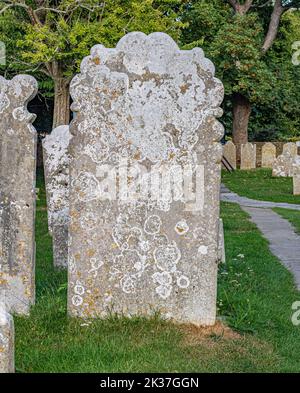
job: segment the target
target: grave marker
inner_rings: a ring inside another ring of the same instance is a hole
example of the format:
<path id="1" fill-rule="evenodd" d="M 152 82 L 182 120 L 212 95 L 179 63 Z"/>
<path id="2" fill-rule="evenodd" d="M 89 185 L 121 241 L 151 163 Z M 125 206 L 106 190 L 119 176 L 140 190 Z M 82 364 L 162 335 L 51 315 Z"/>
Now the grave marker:
<path id="1" fill-rule="evenodd" d="M 173 40 L 165 33 L 155 33 L 148 36 L 142 33 L 130 33 L 121 39 L 114 50 L 97 44 L 91 51 L 91 55 L 83 60 L 80 74 L 71 82 L 72 109 L 77 114 L 70 127 L 73 137 L 70 144 L 71 163 L 70 168 L 70 200 L 68 309 L 71 315 L 82 317 L 104 317 L 113 312 L 124 315 L 151 315 L 158 310 L 163 317 L 182 322 L 209 325 L 215 324 L 219 225 L 219 197 L 222 148 L 218 142 L 223 134 L 223 126 L 215 119 L 222 114 L 220 107 L 223 97 L 223 85 L 214 76 L 214 67 L 199 48 L 182 52 Z"/>

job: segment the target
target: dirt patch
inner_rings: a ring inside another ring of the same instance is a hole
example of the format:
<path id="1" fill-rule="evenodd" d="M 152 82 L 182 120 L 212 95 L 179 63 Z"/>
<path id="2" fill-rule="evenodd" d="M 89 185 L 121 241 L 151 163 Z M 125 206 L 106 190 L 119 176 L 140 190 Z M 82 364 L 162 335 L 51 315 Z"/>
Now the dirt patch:
<path id="1" fill-rule="evenodd" d="M 242 339 L 241 335 L 231 329 L 218 320 L 214 326 L 197 326 L 189 324 L 182 324 L 179 328 L 184 335 L 183 341 L 184 345 L 195 345 L 206 342 L 208 345 L 210 341 L 211 344 L 217 342 L 221 340 L 237 340 Z"/>

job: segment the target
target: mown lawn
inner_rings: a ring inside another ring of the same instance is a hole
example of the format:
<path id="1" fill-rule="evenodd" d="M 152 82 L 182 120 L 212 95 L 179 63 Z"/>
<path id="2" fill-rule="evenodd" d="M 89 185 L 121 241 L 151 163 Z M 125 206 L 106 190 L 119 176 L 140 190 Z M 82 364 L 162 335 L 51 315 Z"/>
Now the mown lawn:
<path id="1" fill-rule="evenodd" d="M 295 230 L 295 232 L 300 234 L 300 211 L 287 209 L 278 208 L 274 208 L 273 210 L 291 223 Z"/>
<path id="2" fill-rule="evenodd" d="M 222 176 L 222 181 L 230 190 L 235 192 L 242 196 L 248 197 L 252 199 L 262 200 L 276 202 L 282 202 L 300 204 L 300 196 L 293 196 L 293 184 L 292 178 L 280 177 L 272 177 L 272 171 L 269 169 L 258 168 L 258 169 L 247 171 L 241 170 L 237 170 L 231 173 L 223 171 Z"/>
<path id="3" fill-rule="evenodd" d="M 55 271 L 52 265 L 51 239 L 47 232 L 47 217 L 45 207 L 45 196 L 42 176 L 37 180 L 40 188 L 36 225 L 37 258 L 37 301 L 29 318 L 15 317 L 16 337 L 16 369 L 20 372 L 218 372 L 288 372 L 300 372 L 300 327 L 295 327 L 291 322 L 291 304 L 300 298 L 300 293 L 295 290 L 291 275 L 269 251 L 267 243 L 262 237 L 254 225 L 248 221 L 247 216 L 236 204 L 222 203 L 222 215 L 224 220 L 227 263 L 220 266 L 218 297 L 219 321 L 215 329 L 200 329 L 190 326 L 179 326 L 160 320 L 158 316 L 151 319 L 134 318 L 130 319 L 112 317 L 106 320 L 85 321 L 68 318 L 66 308 L 67 277 L 65 272 Z"/>

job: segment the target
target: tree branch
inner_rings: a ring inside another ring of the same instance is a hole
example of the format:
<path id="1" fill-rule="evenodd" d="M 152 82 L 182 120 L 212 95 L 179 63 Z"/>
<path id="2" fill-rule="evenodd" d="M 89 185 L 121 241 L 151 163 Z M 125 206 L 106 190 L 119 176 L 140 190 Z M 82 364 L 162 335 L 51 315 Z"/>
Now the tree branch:
<path id="1" fill-rule="evenodd" d="M 269 50 L 273 43 L 277 35 L 281 18 L 281 17 L 285 11 L 286 12 L 289 8 L 287 7 L 283 7 L 281 1 L 282 0 L 275 0 L 275 1 L 268 29 L 268 31 L 265 37 L 264 43 L 262 47 L 262 52 L 263 54 L 267 52 Z"/>

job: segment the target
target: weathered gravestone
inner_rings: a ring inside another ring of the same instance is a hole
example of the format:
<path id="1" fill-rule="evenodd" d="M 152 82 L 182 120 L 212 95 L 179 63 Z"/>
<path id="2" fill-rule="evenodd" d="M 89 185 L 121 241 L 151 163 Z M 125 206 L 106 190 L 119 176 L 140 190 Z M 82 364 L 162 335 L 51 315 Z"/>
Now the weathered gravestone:
<path id="1" fill-rule="evenodd" d="M 6 310 L 5 303 L 0 302 L 0 373 L 12 373 L 15 371 L 14 360 L 14 324 L 13 319 L 10 314 Z"/>
<path id="2" fill-rule="evenodd" d="M 68 149 L 71 136 L 68 125 L 63 125 L 54 129 L 51 134 L 46 136 L 43 141 L 43 146 L 44 168 L 46 189 L 48 217 L 48 224 L 49 230 L 53 237 L 53 251 L 54 265 L 57 267 L 67 267 L 68 251 L 68 234 L 69 212 L 69 156 Z"/>
<path id="3" fill-rule="evenodd" d="M 0 212 L 0 297 L 8 307 L 8 311 L 13 311 L 22 314 L 28 314 L 30 305 L 34 303 L 35 293 L 34 273 L 35 267 L 35 238 L 34 233 L 35 197 L 36 143 L 37 142 L 36 131 L 32 125 L 36 115 L 27 112 L 27 104 L 37 93 L 37 82 L 32 76 L 20 75 L 9 81 L 0 76 Z"/>
<path id="4" fill-rule="evenodd" d="M 293 194 L 296 195 L 300 195 L 300 156 L 296 156 L 293 163 Z"/>
<path id="5" fill-rule="evenodd" d="M 69 272 L 68 305 L 70 315 L 83 317 L 106 316 L 110 311 L 125 315 L 149 315 L 158 310 L 163 317 L 178 321 L 210 325 L 215 323 L 218 249 L 220 169 L 222 149 L 218 142 L 223 134 L 223 126 L 215 119 L 223 113 L 219 107 L 223 98 L 223 87 L 220 81 L 214 78 L 214 67 L 199 48 L 183 52 L 167 34 L 155 33 L 147 36 L 142 33 L 130 33 L 121 39 L 114 50 L 101 45 L 95 46 L 88 57 L 83 60 L 80 73 L 71 83 L 72 108 L 77 114 L 70 127 L 73 137 L 70 143 L 70 183 Z M 170 177 L 174 183 L 174 190 L 170 192 Z"/>
<path id="6" fill-rule="evenodd" d="M 283 144 L 283 150 L 282 154 L 290 153 L 289 154 L 293 157 L 297 155 L 298 148 L 296 144 L 297 143 L 290 142 Z"/>
<path id="7" fill-rule="evenodd" d="M 293 175 L 293 165 L 295 158 L 296 157 L 292 155 L 287 151 L 283 154 L 282 154 L 276 158 L 273 164 L 272 175 L 272 176 L 277 177 L 292 177 Z"/>
<path id="8" fill-rule="evenodd" d="M 241 160 L 240 169 L 245 170 L 255 169 L 256 167 L 256 145 L 251 143 L 241 144 Z"/>
<path id="9" fill-rule="evenodd" d="M 275 160 L 276 158 L 276 147 L 273 143 L 269 142 L 268 142 L 264 144 L 262 148 L 262 162 L 261 166 L 264 168 L 272 168 Z"/>
<path id="10" fill-rule="evenodd" d="M 223 150 L 223 155 L 231 165 L 235 170 L 236 168 L 236 148 L 235 144 L 231 141 L 229 141 L 224 145 Z"/>
<path id="11" fill-rule="evenodd" d="M 293 194 L 296 195 L 300 195 L 300 175 L 294 175 L 293 178 Z"/>

